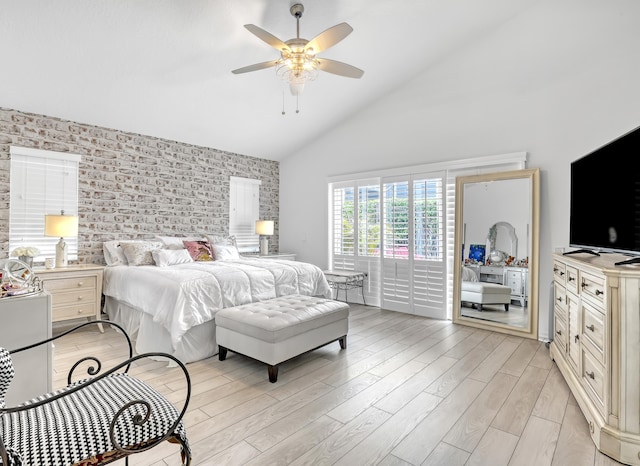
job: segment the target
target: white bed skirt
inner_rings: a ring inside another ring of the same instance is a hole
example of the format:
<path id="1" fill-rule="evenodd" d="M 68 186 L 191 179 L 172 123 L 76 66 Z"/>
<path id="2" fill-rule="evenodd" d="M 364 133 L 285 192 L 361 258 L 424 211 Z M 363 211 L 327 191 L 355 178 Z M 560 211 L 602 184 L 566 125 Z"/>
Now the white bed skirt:
<path id="1" fill-rule="evenodd" d="M 104 312 L 109 316 L 109 320 L 122 326 L 134 342 L 135 351 L 139 354 L 149 352 L 164 352 L 174 356 L 184 363 L 198 361 L 216 355 L 218 351 L 215 334 L 215 321 L 211 320 L 193 327 L 183 336 L 176 348 L 172 347 L 169 332 L 161 325 L 153 321 L 153 316 L 121 302 L 111 296 L 105 296 Z"/>

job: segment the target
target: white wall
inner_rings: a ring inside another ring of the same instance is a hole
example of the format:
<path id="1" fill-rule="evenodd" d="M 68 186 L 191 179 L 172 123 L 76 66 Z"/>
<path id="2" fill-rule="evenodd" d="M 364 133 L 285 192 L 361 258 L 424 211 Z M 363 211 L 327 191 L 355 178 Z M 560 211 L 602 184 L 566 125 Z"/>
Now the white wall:
<path id="1" fill-rule="evenodd" d="M 529 167 L 541 168 L 540 295 L 540 339 L 548 339 L 548 318 L 549 286 L 552 280 L 551 255 L 554 248 L 568 244 L 570 162 L 640 125 L 640 34 L 637 21 L 640 16 L 640 2 L 633 0 L 541 0 L 534 7 L 438 64 L 425 64 L 425 71 L 416 79 L 402 84 L 402 72 L 398 70 L 399 85 L 396 91 L 368 107 L 317 141 L 281 163 L 280 250 L 295 252 L 299 258 L 325 267 L 327 263 L 327 177 L 354 172 L 521 151 L 529 152 Z M 366 74 L 363 79 L 376 79 Z"/>

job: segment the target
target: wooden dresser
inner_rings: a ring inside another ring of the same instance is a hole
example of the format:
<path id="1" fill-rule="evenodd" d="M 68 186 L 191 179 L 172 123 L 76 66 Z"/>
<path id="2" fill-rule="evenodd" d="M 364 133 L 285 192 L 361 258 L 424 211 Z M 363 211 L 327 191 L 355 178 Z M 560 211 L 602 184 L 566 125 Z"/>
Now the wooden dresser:
<path id="1" fill-rule="evenodd" d="M 568 384 L 587 420 L 592 438 L 598 450 L 625 464 L 640 465 L 640 265 L 615 266 L 614 263 L 629 258 L 618 254 L 604 254 L 597 257 L 582 253 L 568 256 L 554 255 L 554 337 L 550 347 L 550 353 Z"/>
<path id="2" fill-rule="evenodd" d="M 103 273 L 104 266 L 88 264 L 86 265 L 71 265 L 67 267 L 49 269 L 39 268 L 34 270 L 37 276 L 42 280 L 45 290 L 51 295 L 52 303 L 52 321 L 56 322 L 81 318 L 101 319 L 101 308 Z M 102 325 L 99 325 L 101 331 L 103 331 Z"/>

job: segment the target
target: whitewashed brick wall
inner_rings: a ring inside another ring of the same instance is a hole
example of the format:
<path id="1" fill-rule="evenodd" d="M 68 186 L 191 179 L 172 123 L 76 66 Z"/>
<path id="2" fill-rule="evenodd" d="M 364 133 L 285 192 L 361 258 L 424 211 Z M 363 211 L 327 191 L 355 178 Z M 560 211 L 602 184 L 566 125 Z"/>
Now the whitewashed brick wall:
<path id="1" fill-rule="evenodd" d="M 275 253 L 278 244 L 279 168 L 278 162 L 137 134 L 68 121 L 57 118 L 0 108 L 0 258 L 8 257 L 9 224 L 10 160 L 9 149 L 10 145 L 81 154 L 79 189 L 79 263 L 104 263 L 101 243 L 113 239 L 136 238 L 151 238 L 155 235 L 227 234 L 229 218 L 229 176 L 239 176 L 263 180 L 260 190 L 260 217 L 277 221 L 275 235 L 269 240 L 270 248 Z"/>

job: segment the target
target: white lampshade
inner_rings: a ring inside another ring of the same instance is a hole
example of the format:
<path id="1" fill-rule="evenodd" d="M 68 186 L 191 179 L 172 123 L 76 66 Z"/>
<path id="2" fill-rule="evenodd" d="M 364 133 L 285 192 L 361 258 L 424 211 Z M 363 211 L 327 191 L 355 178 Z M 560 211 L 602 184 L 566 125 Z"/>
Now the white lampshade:
<path id="1" fill-rule="evenodd" d="M 74 237 L 78 235 L 78 217 L 73 215 L 45 215 L 45 236 L 66 237 Z"/>
<path id="2" fill-rule="evenodd" d="M 56 246 L 56 268 L 65 267 L 68 265 L 67 245 L 64 241 L 63 237 L 74 237 L 78 235 L 78 217 L 73 215 L 45 215 L 45 236 L 52 236 L 59 237 L 60 239 Z"/>
<path id="3" fill-rule="evenodd" d="M 255 230 L 256 234 L 269 236 L 274 234 L 274 221 L 264 220 L 257 220 L 255 226 Z"/>

